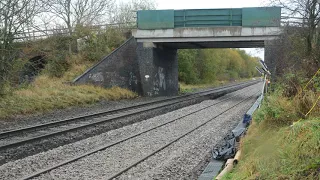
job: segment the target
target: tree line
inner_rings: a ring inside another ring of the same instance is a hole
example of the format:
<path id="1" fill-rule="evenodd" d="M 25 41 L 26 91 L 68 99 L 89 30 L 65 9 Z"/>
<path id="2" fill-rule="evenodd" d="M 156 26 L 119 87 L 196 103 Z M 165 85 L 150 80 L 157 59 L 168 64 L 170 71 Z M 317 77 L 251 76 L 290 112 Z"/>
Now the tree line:
<path id="1" fill-rule="evenodd" d="M 213 83 L 217 80 L 226 80 L 224 81 L 235 80 L 241 78 L 249 78 L 253 77 L 258 76 L 258 72 L 254 68 L 259 65 L 258 58 L 248 55 L 244 50 L 236 49 L 192 49 L 190 50 L 179 50 L 178 53 L 179 75 L 179 80 L 187 84 L 209 83 Z"/>

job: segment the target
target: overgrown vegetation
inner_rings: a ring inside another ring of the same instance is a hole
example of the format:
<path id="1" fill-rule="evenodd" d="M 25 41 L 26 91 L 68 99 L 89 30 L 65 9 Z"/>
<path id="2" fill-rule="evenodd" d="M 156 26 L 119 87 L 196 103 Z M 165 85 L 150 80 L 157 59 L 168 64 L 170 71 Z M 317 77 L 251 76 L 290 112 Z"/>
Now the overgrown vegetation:
<path id="1" fill-rule="evenodd" d="M 242 143 L 242 158 L 233 173 L 227 175 L 224 179 L 294 179 L 298 180 L 303 179 L 318 179 L 320 176 L 320 112 L 320 103 L 318 103 L 306 119 L 304 115 L 311 109 L 313 104 L 316 104 L 317 98 L 312 98 L 320 95 L 320 91 L 316 92 L 310 91 L 296 96 L 292 98 L 283 97 L 283 89 L 279 88 L 276 92 L 266 98 L 261 109 L 256 112 L 253 123 Z"/>
<path id="2" fill-rule="evenodd" d="M 89 64 L 80 64 L 76 65 L 74 64 L 61 78 L 51 77 L 45 74 L 38 77 L 32 83 L 10 93 L 2 97 L 0 101 L 0 118 L 9 117 L 15 115 L 34 113 L 40 113 L 49 111 L 53 109 L 57 109 L 66 108 L 72 106 L 80 106 L 94 103 L 103 100 L 114 100 L 134 98 L 137 97 L 137 94 L 125 89 L 115 87 L 108 89 L 90 85 L 82 85 L 74 86 L 66 83 L 66 80 L 72 79 L 88 68 Z"/>
<path id="3" fill-rule="evenodd" d="M 0 118 L 23 114 L 38 112 L 39 113 L 55 109 L 88 104 L 102 100 L 114 100 L 137 97 L 136 93 L 116 87 L 106 89 L 89 85 L 73 86 L 69 82 L 80 75 L 88 68 L 122 44 L 128 37 L 128 28 L 134 27 L 135 11 L 142 9 L 154 9 L 156 4 L 153 0 L 128 1 L 119 3 L 114 0 L 55 0 L 51 1 L 27 0 L 5 0 L 0 2 Z M 110 26 L 105 24 L 116 23 Z M 23 36 L 22 40 L 16 39 Z M 40 38 L 39 34 L 45 36 Z"/>
<path id="4" fill-rule="evenodd" d="M 95 33 L 89 29 L 87 29 L 84 27 L 78 27 L 76 32 L 78 35 L 78 37 L 84 37 L 82 38 L 82 42 L 83 43 L 79 43 L 80 47 L 79 46 L 80 51 L 79 54 L 83 56 L 83 58 L 87 60 L 88 61 L 96 62 L 102 58 L 121 45 L 126 39 L 127 38 L 123 35 L 127 32 L 123 30 L 118 28 L 109 28 L 104 31 L 99 31 L 99 33 Z M 82 44 L 83 47 L 81 47 L 81 44 Z"/>
<path id="5" fill-rule="evenodd" d="M 99 60 L 121 44 L 127 37 L 128 28 L 135 27 L 135 11 L 142 9 L 154 9 L 156 5 L 155 1 L 151 0 L 144 0 L 120 2 L 116 0 L 54 0 L 50 1 L 32 0 L 5 0 L 0 2 L 0 97 L 17 88 L 17 84 L 21 84 L 21 79 L 26 78 L 22 81 L 28 81 L 34 79 L 29 77 L 24 78 L 30 74 L 25 74 L 23 67 L 29 66 L 31 70 L 33 65 L 28 65 L 28 61 L 34 54 L 39 53 L 45 56 L 47 62 L 46 67 L 46 73 L 51 77 L 62 77 L 65 72 L 73 65 L 67 61 L 75 54 L 79 54 L 87 61 L 91 61 L 95 62 Z M 31 40 L 29 44 L 27 40 Z"/>
<path id="6" fill-rule="evenodd" d="M 2 94 L 0 101 L 0 118 L 10 117 L 16 115 L 34 113 L 41 113 L 55 109 L 59 109 L 74 106 L 80 106 L 104 100 L 115 100 L 133 98 L 137 97 L 137 94 L 128 90 L 115 87 L 108 89 L 91 85 L 84 85 L 74 86 L 69 83 L 75 78 L 80 75 L 88 68 L 98 61 L 104 56 L 108 54 L 125 40 L 124 33 L 113 28 L 102 30 L 96 35 L 91 31 L 79 28 L 77 32 L 80 36 L 87 37 L 83 40 L 85 45 L 84 49 L 78 52 L 74 49 L 72 54 L 69 51 L 69 43 L 70 38 L 66 36 L 55 36 L 45 39 L 27 43 L 20 43 L 16 45 L 25 56 L 27 58 L 22 58 L 18 61 L 14 61 L 14 67 L 17 66 L 15 69 L 10 71 L 12 74 L 11 78 L 16 80 L 9 82 Z M 39 69 L 40 73 L 36 76 L 29 72 L 36 69 L 25 66 L 28 62 L 28 54 L 45 54 L 45 60 L 44 69 Z"/>
<path id="7" fill-rule="evenodd" d="M 200 50 L 179 50 L 178 54 L 179 72 L 179 81 L 183 82 L 186 84 L 209 84 L 216 83 L 216 81 L 229 81 L 238 79 L 243 78 L 250 78 L 256 76 L 258 76 L 258 72 L 255 70 L 255 66 L 258 66 L 258 58 L 249 56 L 244 50 L 234 49 L 204 49 Z"/>

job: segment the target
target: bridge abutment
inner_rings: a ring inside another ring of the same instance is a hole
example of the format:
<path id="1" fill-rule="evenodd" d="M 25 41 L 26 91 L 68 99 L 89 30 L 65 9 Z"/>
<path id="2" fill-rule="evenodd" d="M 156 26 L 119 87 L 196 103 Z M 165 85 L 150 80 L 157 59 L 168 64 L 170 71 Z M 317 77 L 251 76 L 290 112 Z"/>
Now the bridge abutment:
<path id="1" fill-rule="evenodd" d="M 177 49 L 162 47 L 157 47 L 152 44 L 148 43 L 137 43 L 137 57 L 139 66 L 140 78 L 141 76 L 142 94 L 145 96 L 173 96 L 178 94 L 178 70 Z"/>

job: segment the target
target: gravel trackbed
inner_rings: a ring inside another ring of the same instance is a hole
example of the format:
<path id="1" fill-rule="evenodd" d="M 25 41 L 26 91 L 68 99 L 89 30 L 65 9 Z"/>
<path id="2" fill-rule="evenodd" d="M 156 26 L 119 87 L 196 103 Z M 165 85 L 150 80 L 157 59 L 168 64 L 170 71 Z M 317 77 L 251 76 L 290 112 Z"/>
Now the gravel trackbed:
<path id="1" fill-rule="evenodd" d="M 0 166 L 0 179 L 10 180 L 11 179 L 19 179 L 41 170 L 99 147 L 104 146 L 173 120 L 177 120 L 157 128 L 93 154 L 40 175 L 33 179 L 107 179 L 130 166 L 142 158 L 172 141 L 178 137 L 196 128 L 198 128 L 152 156 L 121 174 L 117 179 L 197 179 L 201 169 L 210 156 L 211 148 L 222 140 L 224 136 L 234 128 L 247 110 L 250 108 L 255 101 L 262 87 L 261 82 L 238 91 L 226 95 L 217 99 L 204 101 L 200 103 L 177 110 L 139 122 L 73 143 L 15 161 L 9 162 Z M 196 112 L 185 117 L 179 118 L 190 112 Z M 220 103 L 217 102 L 227 98 L 228 99 Z"/>

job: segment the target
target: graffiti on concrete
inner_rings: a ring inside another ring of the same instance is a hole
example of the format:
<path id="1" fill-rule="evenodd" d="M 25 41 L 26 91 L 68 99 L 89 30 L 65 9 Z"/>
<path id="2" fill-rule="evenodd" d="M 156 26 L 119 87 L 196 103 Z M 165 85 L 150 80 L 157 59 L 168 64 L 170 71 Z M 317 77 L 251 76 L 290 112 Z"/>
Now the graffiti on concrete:
<path id="1" fill-rule="evenodd" d="M 160 83 L 159 81 L 159 87 L 164 89 L 165 91 L 166 89 L 166 85 L 165 78 L 164 69 L 161 67 L 159 67 L 158 70 L 159 79 Z"/>
<path id="2" fill-rule="evenodd" d="M 155 95 L 159 95 L 159 92 L 162 88 L 162 90 L 166 90 L 165 74 L 164 69 L 165 68 L 159 67 L 158 66 L 158 70 L 154 77 L 153 86 L 153 94 Z"/>
<path id="3" fill-rule="evenodd" d="M 155 95 L 158 95 L 160 90 L 156 83 L 154 83 L 153 93 L 154 92 L 153 94 Z"/>
<path id="4" fill-rule="evenodd" d="M 130 72 L 129 75 L 129 86 L 136 85 L 138 84 L 138 82 L 137 78 L 133 72 Z"/>
<path id="5" fill-rule="evenodd" d="M 103 73 L 101 72 L 100 72 L 93 74 L 89 74 L 89 79 L 90 79 L 95 82 L 103 82 L 104 80 Z"/>

